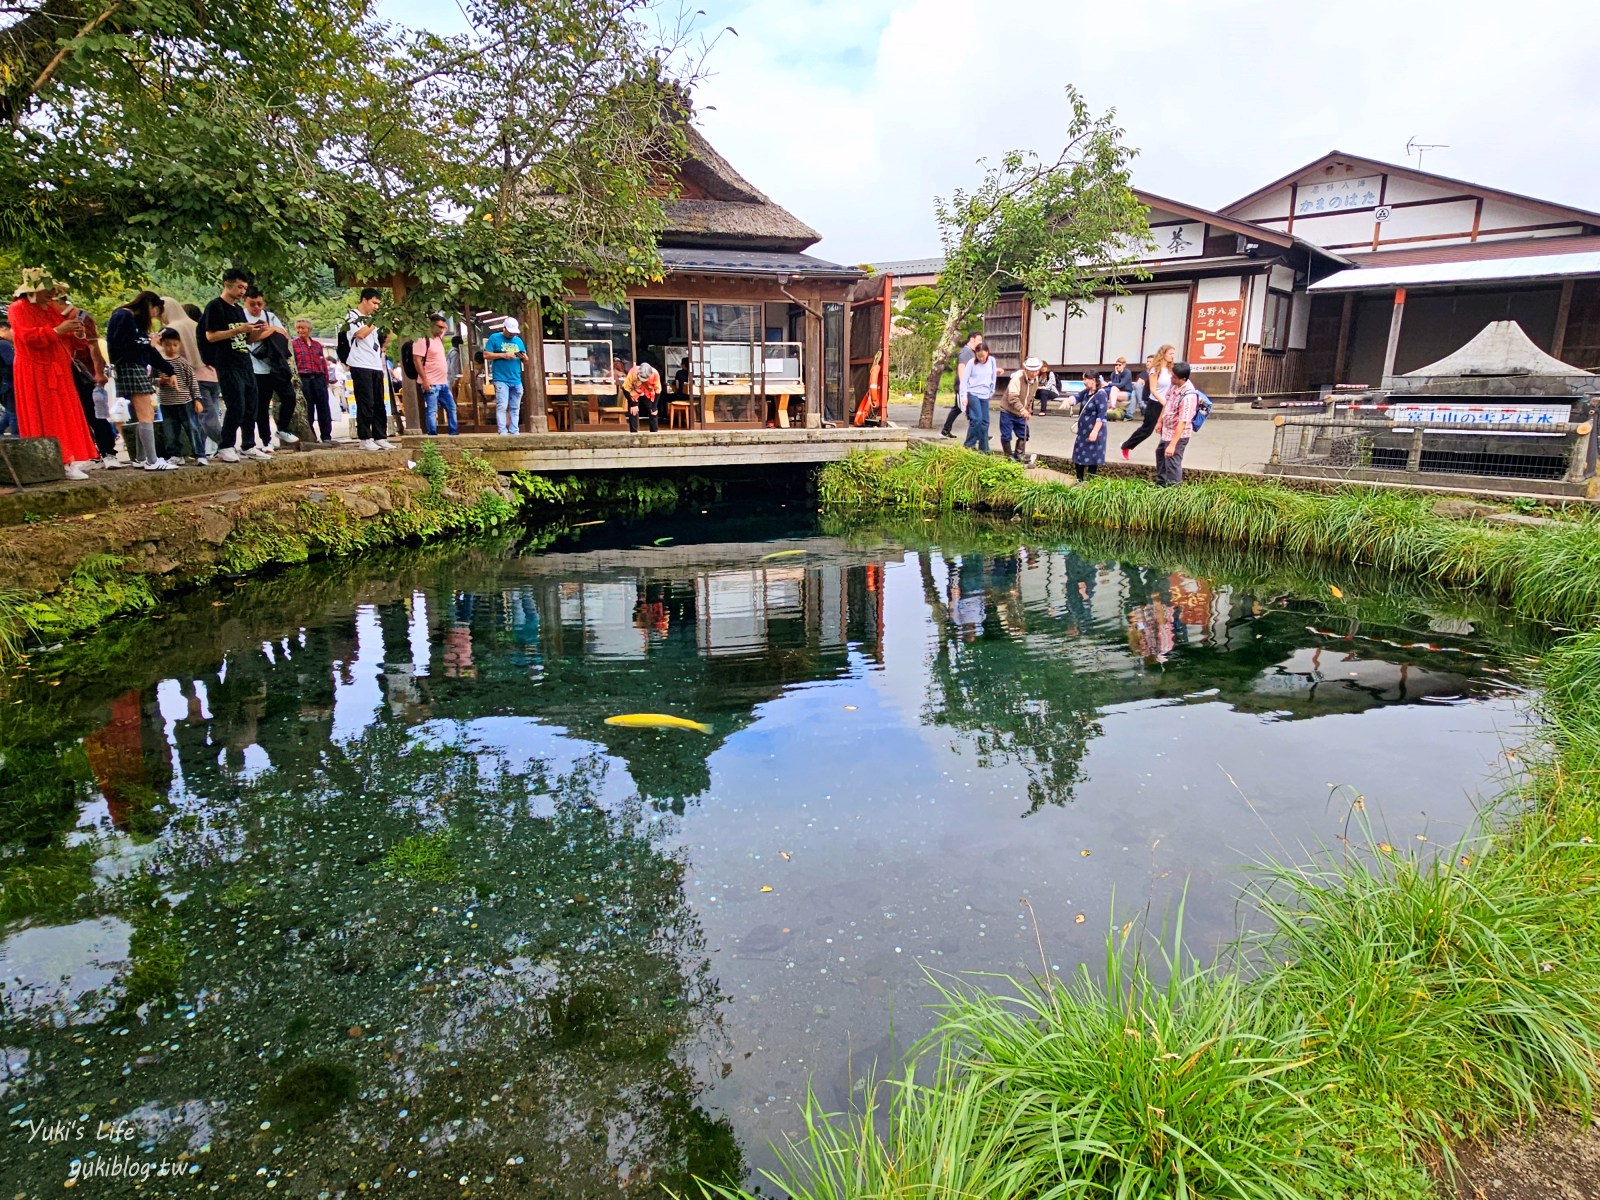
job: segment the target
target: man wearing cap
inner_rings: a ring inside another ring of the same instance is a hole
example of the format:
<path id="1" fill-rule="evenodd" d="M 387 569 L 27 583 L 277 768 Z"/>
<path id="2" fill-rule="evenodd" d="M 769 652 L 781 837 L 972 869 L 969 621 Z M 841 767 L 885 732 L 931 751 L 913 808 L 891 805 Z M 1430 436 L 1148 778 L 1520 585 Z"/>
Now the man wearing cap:
<path id="1" fill-rule="evenodd" d="M 515 318 L 507 317 L 501 330 L 490 336 L 484 347 L 483 358 L 490 368 L 490 376 L 495 392 L 497 431 L 503 435 L 520 432 L 520 409 L 523 396 L 523 363 L 526 358 L 526 348 L 520 336 L 520 322 Z"/>
<path id="2" fill-rule="evenodd" d="M 450 330 L 449 318 L 441 311 L 430 316 L 431 336 L 417 339 L 412 344 L 412 357 L 422 398 L 424 432 L 430 436 L 437 436 L 437 414 L 441 406 L 446 414 L 448 433 L 453 436 L 458 433 L 456 407 L 451 385 L 451 376 L 444 341 Z"/>
<path id="3" fill-rule="evenodd" d="M 387 439 L 387 414 L 385 400 L 388 385 L 385 358 L 378 336 L 379 330 L 372 318 L 382 304 L 382 294 L 376 287 L 362 288 L 357 306 L 346 315 L 344 331 L 347 349 L 345 363 L 349 369 L 356 406 L 357 432 L 362 450 L 396 450 L 396 445 Z"/>
<path id="4" fill-rule="evenodd" d="M 1012 374 L 1000 404 L 1000 432 L 1002 451 L 1005 455 L 1018 461 L 1032 462 L 1027 450 L 1029 435 L 1029 415 L 1044 378 L 1044 364 L 1038 357 L 1030 357 L 1025 361 L 1021 370 Z"/>
<path id="5" fill-rule="evenodd" d="M 629 431 L 635 433 L 639 432 L 639 417 L 643 408 L 651 433 L 658 432 L 658 403 L 661 379 L 657 369 L 647 362 L 639 364 L 630 370 L 621 382 L 619 389 L 626 403 Z"/>

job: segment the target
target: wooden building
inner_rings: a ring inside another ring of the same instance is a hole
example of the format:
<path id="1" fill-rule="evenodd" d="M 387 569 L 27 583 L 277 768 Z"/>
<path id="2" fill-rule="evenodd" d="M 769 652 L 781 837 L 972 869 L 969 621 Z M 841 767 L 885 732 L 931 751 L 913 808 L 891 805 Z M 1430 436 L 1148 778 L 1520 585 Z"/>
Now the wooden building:
<path id="1" fill-rule="evenodd" d="M 1134 365 L 1167 342 L 1195 367 L 1197 384 L 1214 397 L 1315 396 L 1339 384 L 1372 386 L 1457 350 L 1493 320 L 1516 320 L 1540 349 L 1584 369 L 1600 369 L 1600 214 L 1335 151 L 1214 212 L 1145 192 L 1135 192 L 1147 206 L 1153 241 L 1139 259 L 1149 279 L 1124 283 L 1128 294 L 1098 296 L 1079 314 L 1067 314 L 1064 301 L 1029 313 L 1021 296 L 1006 296 L 985 316 L 985 336 L 1007 370 L 1034 354 L 1063 372 L 1110 365 L 1120 354 Z"/>
<path id="2" fill-rule="evenodd" d="M 1600 368 L 1600 214 L 1405 167 L 1334 151 L 1223 208 L 1236 219 L 1304 239 L 1349 261 L 1349 268 L 1312 282 L 1312 319 L 1320 352 L 1308 384 L 1377 385 L 1458 350 L 1492 321 L 1515 320 L 1539 349 L 1584 369 Z"/>
<path id="3" fill-rule="evenodd" d="M 528 348 L 522 430 L 622 430 L 627 429 L 625 408 L 616 385 L 632 365 L 648 362 L 662 372 L 667 427 L 708 429 L 814 426 L 848 421 L 870 381 L 874 365 L 885 369 L 889 280 L 806 254 L 820 235 L 750 184 L 691 126 L 686 157 L 663 187 L 676 190 L 658 246 L 666 269 L 661 282 L 631 289 L 621 304 L 600 304 L 575 282 L 563 311 L 522 322 Z M 493 401 L 473 379 L 473 428 L 493 430 Z M 478 337 L 504 322 L 492 314 L 477 314 Z"/>

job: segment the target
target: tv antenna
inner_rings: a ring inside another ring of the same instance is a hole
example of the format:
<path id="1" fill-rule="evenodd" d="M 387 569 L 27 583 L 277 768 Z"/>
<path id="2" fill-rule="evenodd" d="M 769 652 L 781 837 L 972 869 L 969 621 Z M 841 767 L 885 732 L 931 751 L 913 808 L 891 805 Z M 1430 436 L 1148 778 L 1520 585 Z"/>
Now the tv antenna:
<path id="1" fill-rule="evenodd" d="M 1422 168 L 1422 160 L 1424 152 L 1429 150 L 1450 148 L 1447 144 L 1430 144 L 1417 142 L 1414 135 L 1408 141 L 1405 147 L 1405 151 L 1408 158 L 1415 152 L 1418 169 Z"/>

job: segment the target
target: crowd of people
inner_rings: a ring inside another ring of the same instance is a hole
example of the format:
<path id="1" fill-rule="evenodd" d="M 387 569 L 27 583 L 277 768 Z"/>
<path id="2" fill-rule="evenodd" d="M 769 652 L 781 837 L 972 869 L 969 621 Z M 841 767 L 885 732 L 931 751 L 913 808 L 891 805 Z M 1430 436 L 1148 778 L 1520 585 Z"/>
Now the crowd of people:
<path id="1" fill-rule="evenodd" d="M 1081 481 L 1097 472 L 1105 462 L 1109 423 L 1116 414 L 1141 424 L 1119 447 L 1125 461 L 1133 449 L 1153 436 L 1156 440 L 1156 483 L 1172 487 L 1182 482 L 1183 458 L 1195 430 L 1203 423 L 1210 401 L 1193 386 L 1189 363 L 1177 360 L 1175 347 L 1167 344 L 1145 359 L 1143 369 L 1131 368 L 1121 356 L 1109 370 L 1091 368 L 1082 372 L 1082 386 L 1074 400 L 1041 359 L 1031 356 L 1002 385 L 999 366 L 980 333 L 973 332 L 958 353 L 956 399 L 944 423 L 941 436 L 953 439 L 956 417 L 965 414 L 968 423 L 964 446 L 990 454 L 990 403 L 998 403 L 1001 452 L 1007 457 L 1030 465 L 1037 458 L 1028 451 L 1030 416 L 1046 412 L 1050 402 L 1060 400 L 1075 411 L 1077 426 L 1072 458 L 1075 476 Z"/>
<path id="2" fill-rule="evenodd" d="M 389 436 L 390 415 L 400 422 L 399 388 L 406 374 L 417 380 L 425 433 L 435 434 L 441 414 L 450 435 L 459 433 L 454 388 L 462 373 L 461 342 L 444 313 L 432 315 L 429 332 L 403 346 L 404 369 L 393 361 L 390 330 L 373 319 L 383 300 L 377 288 L 365 288 L 340 326 L 336 351 L 322 343 L 305 317 L 294 321 L 292 336 L 245 270 L 232 267 L 222 273 L 218 294 L 202 308 L 145 289 L 112 311 L 101 334 L 92 315 L 73 303 L 69 286 L 39 269 L 27 269 L 0 317 L 0 436 L 55 438 L 67 479 L 86 480 L 89 470 L 131 467 L 167 472 L 187 464 L 270 460 L 276 451 L 301 443 L 293 428 L 301 399 L 312 436 L 326 446 L 335 444 L 335 404 L 344 409 L 344 380 L 348 380 L 354 408 L 352 432 L 361 449 L 374 451 L 398 449 Z M 519 377 L 526 352 L 510 321 L 511 342 L 489 355 L 497 384 L 506 359 Z M 509 407 L 514 427 L 521 387 Z"/>

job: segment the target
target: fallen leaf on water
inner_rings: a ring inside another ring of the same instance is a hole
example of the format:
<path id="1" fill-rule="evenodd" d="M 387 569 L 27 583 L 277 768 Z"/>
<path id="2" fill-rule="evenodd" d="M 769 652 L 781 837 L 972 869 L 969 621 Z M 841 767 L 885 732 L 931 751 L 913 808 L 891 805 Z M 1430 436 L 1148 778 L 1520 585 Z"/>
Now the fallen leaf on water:
<path id="1" fill-rule="evenodd" d="M 1333 585 L 1329 585 L 1329 590 L 1333 597 L 1337 599 L 1341 599 L 1345 596 L 1341 589 Z"/>
<path id="2" fill-rule="evenodd" d="M 1090 857 L 1092 852 L 1088 849 L 1081 849 L 1080 852 L 1080 856 L 1084 858 Z"/>
<path id="3" fill-rule="evenodd" d="M 843 705 L 845 711 L 857 711 L 858 706 L 854 705 Z"/>
<path id="4" fill-rule="evenodd" d="M 215 607 L 224 606 L 222 605 L 226 602 L 219 600 L 212 602 L 212 606 Z"/>
<path id="5" fill-rule="evenodd" d="M 1473 860 L 1471 854 L 1463 854 L 1458 861 L 1460 866 L 1465 867 L 1469 866 Z"/>
<path id="6" fill-rule="evenodd" d="M 1393 853 L 1394 847 L 1386 842 L 1381 842 L 1377 844 L 1379 850 L 1385 853 Z"/>
<path id="7" fill-rule="evenodd" d="M 1425 834 L 1420 834 L 1415 835 L 1416 840 L 1420 842 L 1425 842 L 1428 840 Z"/>
<path id="8" fill-rule="evenodd" d="M 788 851 L 780 851 L 780 857 L 785 861 L 790 861 L 792 856 Z"/>
<path id="9" fill-rule="evenodd" d="M 1086 914 L 1080 913 L 1074 917 L 1074 922 L 1077 924 L 1083 924 L 1086 920 Z"/>
<path id="10" fill-rule="evenodd" d="M 1133 921 L 1129 920 L 1120 928 L 1120 936 L 1125 939 L 1127 937 L 1133 926 Z"/>
<path id="11" fill-rule="evenodd" d="M 769 885 L 764 885 L 759 889 L 761 893 L 771 893 L 774 889 Z"/>

